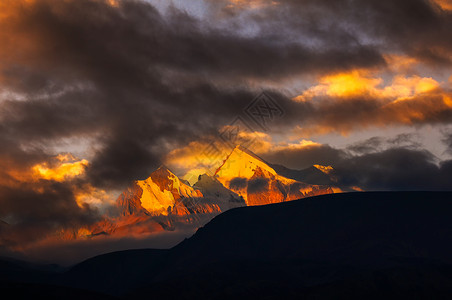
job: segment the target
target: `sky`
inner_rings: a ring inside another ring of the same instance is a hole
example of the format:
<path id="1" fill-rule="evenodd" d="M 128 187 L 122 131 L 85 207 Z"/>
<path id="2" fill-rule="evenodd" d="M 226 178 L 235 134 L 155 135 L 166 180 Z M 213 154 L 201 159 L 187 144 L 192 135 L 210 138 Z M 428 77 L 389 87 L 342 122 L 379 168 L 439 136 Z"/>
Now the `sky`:
<path id="1" fill-rule="evenodd" d="M 303 169 L 315 164 L 331 166 L 336 170 L 339 183 L 367 190 L 452 190 L 452 0 L 251 0 L 147 0 L 0 0 L 0 220 L 14 226 L 17 234 L 7 240 L 19 244 L 60 228 L 95 222 L 133 180 L 144 179 L 162 163 L 189 181 L 204 172 L 212 172 L 235 143 L 242 143 L 266 161 L 295 169 Z"/>

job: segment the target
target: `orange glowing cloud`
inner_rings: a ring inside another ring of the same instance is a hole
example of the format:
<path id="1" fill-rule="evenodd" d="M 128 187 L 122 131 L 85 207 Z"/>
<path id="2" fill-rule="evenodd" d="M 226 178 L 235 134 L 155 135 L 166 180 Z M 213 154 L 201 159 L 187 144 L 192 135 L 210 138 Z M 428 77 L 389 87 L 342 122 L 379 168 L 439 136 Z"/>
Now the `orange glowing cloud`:
<path id="1" fill-rule="evenodd" d="M 303 126 L 298 126 L 295 130 L 295 136 L 304 137 L 319 134 L 325 134 L 333 132 L 337 132 L 345 136 L 358 128 L 363 129 L 371 127 L 383 127 L 399 125 L 431 124 L 449 122 L 452 115 L 452 94 L 439 89 L 435 89 L 412 96 L 391 101 L 384 101 L 380 99 L 372 98 L 362 100 L 357 102 L 353 101 L 349 104 L 345 101 L 338 101 L 330 103 L 321 103 L 316 106 L 316 115 L 322 116 L 311 123 Z M 423 84 L 418 88 L 423 90 Z M 427 84 L 427 90 L 431 87 Z"/>
<path id="2" fill-rule="evenodd" d="M 56 157 L 56 159 L 59 163 L 53 166 L 46 162 L 33 166 L 32 168 L 35 178 L 40 178 L 48 180 L 52 180 L 61 182 L 84 174 L 85 170 L 89 163 L 85 159 L 77 161 L 73 161 L 76 159 L 72 155 L 68 154 L 61 154 Z"/>
<path id="3" fill-rule="evenodd" d="M 384 81 L 380 78 L 372 78 L 368 77 L 362 72 L 355 70 L 351 71 L 351 72 L 328 75 L 321 78 L 320 77 L 319 84 L 310 88 L 301 95 L 294 98 L 295 101 L 307 101 L 315 97 L 319 96 L 340 97 L 345 98 L 369 93 L 377 89 L 376 87 Z"/>
<path id="4" fill-rule="evenodd" d="M 390 63 L 388 72 L 383 74 L 381 70 L 354 70 L 346 72 L 330 74 L 320 78 L 316 84 L 307 89 L 293 100 L 297 102 L 309 103 L 316 113 L 311 115 L 316 118 L 296 128 L 294 137 L 298 138 L 319 134 L 324 134 L 336 132 L 346 135 L 357 128 L 362 129 L 374 126 L 381 127 L 396 125 L 410 125 L 414 124 L 446 122 L 452 113 L 452 105 L 450 89 L 451 78 L 448 82 L 441 82 L 431 76 L 405 75 L 413 71 L 413 67 L 419 65 L 416 60 L 406 56 L 394 55 L 387 55 L 386 60 Z M 388 74 L 396 74 L 390 78 Z"/>
<path id="5" fill-rule="evenodd" d="M 2 165 L 5 169 L 6 176 L 2 176 L 1 180 L 2 184 L 11 185 L 22 182 L 37 182 L 40 180 L 51 180 L 59 182 L 62 182 L 76 178 L 84 175 L 86 167 L 90 164 L 86 159 L 79 159 L 68 153 L 60 154 L 48 160 L 36 164 L 32 166 L 25 167 L 7 163 L 2 161 Z"/>
<path id="6" fill-rule="evenodd" d="M 41 180 L 55 181 L 62 183 L 68 183 L 79 207 L 83 207 L 87 204 L 98 207 L 113 204 L 115 197 L 114 191 L 110 192 L 94 187 L 90 184 L 82 181 L 74 184 L 70 181 L 79 178 L 83 178 L 86 169 L 90 163 L 85 159 L 79 159 L 68 153 L 64 153 L 56 156 L 51 159 L 34 165 L 28 168 L 15 168 L 14 166 L 2 164 L 2 166 L 7 168 L 6 176 L 0 176 L 0 183 L 7 186 L 19 186 L 24 183 L 30 183 L 29 188 L 34 190 L 40 194 L 42 187 Z"/>
<path id="7" fill-rule="evenodd" d="M 349 72 L 325 76 L 320 79 L 318 84 L 310 88 L 297 97 L 293 98 L 294 101 L 309 101 L 317 97 L 323 97 L 340 98 L 344 99 L 358 97 L 370 97 L 384 99 L 390 99 L 396 101 L 431 91 L 440 87 L 440 83 L 430 77 L 424 77 L 416 76 L 406 77 L 399 75 L 394 77 L 391 84 L 383 86 L 384 80 L 379 77 L 372 77 L 371 73 L 367 71 L 362 71 L 354 70 Z"/>
<path id="8" fill-rule="evenodd" d="M 440 83 L 430 77 L 425 77 L 413 76 L 408 78 L 401 76 L 396 76 L 393 80 L 392 84 L 384 88 L 380 95 L 383 97 L 392 98 L 396 98 L 395 102 L 403 99 L 430 92 L 440 87 Z"/>
<path id="9" fill-rule="evenodd" d="M 68 153 L 56 155 L 53 161 L 49 162 L 45 162 L 32 166 L 32 176 L 33 180 L 45 179 L 46 180 L 51 180 L 59 182 L 64 182 L 84 175 L 86 169 L 89 165 L 89 162 L 85 159 L 79 159 Z M 73 191 L 77 204 L 81 207 L 87 204 L 99 207 L 100 206 L 113 203 L 115 195 L 108 193 L 104 190 L 96 188 L 86 182 L 80 186 L 73 186 Z"/>

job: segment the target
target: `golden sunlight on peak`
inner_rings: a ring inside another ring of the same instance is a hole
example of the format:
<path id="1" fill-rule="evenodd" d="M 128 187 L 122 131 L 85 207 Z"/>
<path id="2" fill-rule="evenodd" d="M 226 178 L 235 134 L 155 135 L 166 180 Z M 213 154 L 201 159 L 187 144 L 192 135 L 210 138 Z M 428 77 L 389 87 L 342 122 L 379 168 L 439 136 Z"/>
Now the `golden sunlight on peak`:
<path id="1" fill-rule="evenodd" d="M 56 158 L 60 163 L 52 166 L 48 163 L 44 162 L 45 163 L 38 164 L 32 167 L 34 173 L 34 177 L 40 179 L 52 180 L 59 181 L 63 181 L 82 175 L 89 163 L 86 159 L 70 162 L 66 160 L 70 158 L 74 160 L 74 156 L 65 154 L 61 156 L 59 154 Z"/>
<path id="2" fill-rule="evenodd" d="M 236 126 L 227 125 L 221 128 L 219 136 L 206 137 L 205 141 L 194 141 L 184 147 L 173 150 L 165 157 L 165 164 L 178 173 L 187 174 L 183 177 L 190 182 L 196 181 L 198 176 L 205 173 L 212 175 L 223 162 L 228 155 L 232 152 L 234 145 L 245 145 L 251 151 L 258 154 L 267 152 L 272 147 L 271 138 L 268 134 L 256 131 L 245 131 Z"/>

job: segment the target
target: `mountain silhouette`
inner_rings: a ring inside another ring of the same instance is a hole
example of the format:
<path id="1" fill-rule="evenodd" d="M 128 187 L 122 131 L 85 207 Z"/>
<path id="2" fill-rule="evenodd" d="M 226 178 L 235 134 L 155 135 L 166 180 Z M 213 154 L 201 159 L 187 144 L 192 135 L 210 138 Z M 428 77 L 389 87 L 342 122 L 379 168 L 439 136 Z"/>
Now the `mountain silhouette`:
<path id="1" fill-rule="evenodd" d="M 223 299 L 235 297 L 274 299 L 304 297 L 308 299 L 355 299 L 408 298 L 425 298 L 430 295 L 435 299 L 445 299 L 452 291 L 452 234 L 451 206 L 452 192 L 375 192 L 371 193 L 350 193 L 327 195 L 272 205 L 232 209 L 216 217 L 193 236 L 170 250 L 133 250 L 108 254 L 90 259 L 75 266 L 63 276 L 63 282 L 68 285 L 131 298 L 147 295 L 169 299 Z"/>

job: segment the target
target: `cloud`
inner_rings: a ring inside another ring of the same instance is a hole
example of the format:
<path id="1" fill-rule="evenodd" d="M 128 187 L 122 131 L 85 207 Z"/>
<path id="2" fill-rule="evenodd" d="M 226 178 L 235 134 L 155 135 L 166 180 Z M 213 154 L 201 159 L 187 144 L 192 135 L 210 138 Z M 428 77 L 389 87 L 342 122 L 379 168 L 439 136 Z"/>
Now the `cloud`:
<path id="1" fill-rule="evenodd" d="M 85 172 L 85 169 L 88 165 L 88 161 L 84 159 L 76 161 L 78 160 L 70 154 L 59 154 L 55 159 L 61 163 L 55 166 L 49 166 L 49 163 L 44 163 L 35 165 L 32 169 L 36 177 L 42 178 L 48 180 L 52 180 L 60 182 L 74 177 L 79 176 Z"/>
<path id="2" fill-rule="evenodd" d="M 421 94 L 430 92 L 439 88 L 440 84 L 432 78 L 415 76 L 409 77 L 398 75 L 394 77 L 391 84 L 383 87 L 378 87 L 384 83 L 382 78 L 372 76 L 369 71 L 362 71 L 354 70 L 349 72 L 329 75 L 324 76 L 319 80 L 319 84 L 308 89 L 298 96 L 293 99 L 296 101 L 309 101 L 317 97 L 327 96 L 328 97 L 335 97 L 343 99 L 357 97 L 369 97 L 385 99 L 388 98 L 394 101 L 399 101 Z"/>
<path id="3" fill-rule="evenodd" d="M 269 7 L 265 10 L 257 12 L 255 17 L 259 16 L 263 19 L 269 20 L 267 30 L 276 24 L 290 24 L 289 31 L 307 37 L 327 46 L 341 41 L 345 44 L 371 44 L 385 52 L 403 52 L 429 63 L 440 65 L 451 62 L 450 57 L 452 44 L 448 33 L 452 20 L 448 1 L 410 0 L 396 1 L 384 0 L 348 1 L 344 0 L 334 1 L 315 1 L 309 0 L 303 1 L 282 0 L 275 1 L 278 5 Z M 274 2 L 270 0 L 266 3 Z"/>
<path id="4" fill-rule="evenodd" d="M 367 128 L 378 127 L 383 128 L 393 126 L 405 125 L 448 124 L 452 115 L 451 96 L 449 92 L 440 89 L 414 95 L 410 97 L 397 99 L 385 98 L 379 98 L 363 95 L 344 98 L 336 98 L 325 97 L 314 102 L 301 104 L 298 108 L 305 112 L 295 131 L 299 133 L 299 136 L 304 137 L 316 134 L 323 134 L 333 132 L 339 133 L 345 135 L 359 128 L 362 130 Z"/>
<path id="5" fill-rule="evenodd" d="M 317 144 L 315 145 L 295 148 L 291 147 L 279 147 L 274 150 L 259 154 L 266 160 L 271 163 L 280 164 L 291 168 L 292 169 L 304 169 L 316 164 L 325 165 L 333 165 L 342 160 L 347 155 L 342 150 L 336 149 L 328 145 Z"/>
<path id="6" fill-rule="evenodd" d="M 352 157 L 337 164 L 335 168 L 340 184 L 351 186 L 358 186 L 365 190 L 452 190 L 451 179 L 452 161 L 449 160 L 443 161 L 438 165 L 433 155 L 427 151 L 419 150 L 412 150 L 401 148 L 393 148 L 381 152 Z"/>
<path id="7" fill-rule="evenodd" d="M 343 28 L 331 32 L 319 31 L 322 24 L 308 24 L 303 30 L 322 39 L 321 46 L 314 46 L 307 42 L 281 39 L 271 42 L 266 35 L 243 36 L 232 29 L 221 31 L 174 8 L 165 16 L 148 3 L 139 1 L 41 1 L 3 1 L 2 8 L 0 43 L 6 45 L 0 51 L 1 82 L 9 91 L 21 95 L 26 101 L 2 100 L 0 117 L 5 129 L 2 134 L 26 144 L 32 144 L 47 153 L 49 143 L 62 138 L 89 137 L 95 140 L 87 172 L 88 179 L 101 188 L 126 186 L 130 180 L 144 177 L 162 162 L 162 156 L 171 150 L 216 130 L 239 114 L 250 100 L 254 98 L 256 92 L 241 85 L 231 89 L 238 82 L 257 81 L 277 81 L 305 74 L 339 72 L 351 69 L 384 66 L 385 61 L 381 53 L 362 43 L 351 43 L 348 32 Z M 288 127 L 315 108 L 305 105 L 290 104 L 288 98 L 280 104 L 287 107 Z M 280 22 L 269 34 L 287 28 L 297 29 L 289 17 L 287 23 L 281 22 L 278 14 L 265 11 L 270 16 L 269 23 Z M 295 3 L 282 1 L 277 6 L 278 13 Z M 305 4 L 308 12 L 317 5 L 308 0 Z M 332 13 L 322 4 L 318 5 L 327 14 Z M 341 44 L 335 41 L 348 36 Z M 332 118 L 326 111 L 326 119 Z"/>
<path id="8" fill-rule="evenodd" d="M 336 149 L 327 145 L 323 145 L 299 149 L 287 148 L 261 155 L 269 162 L 289 166 L 293 169 L 303 169 L 318 163 L 322 165 L 332 166 L 334 170 L 330 172 L 338 185 L 345 187 L 358 187 L 366 191 L 377 190 L 452 190 L 451 172 L 452 160 L 439 161 L 432 153 L 422 149 L 421 145 L 416 142 L 415 137 L 406 135 L 400 135 L 395 138 L 374 137 L 367 140 L 351 145 L 345 149 Z"/>
<path id="9" fill-rule="evenodd" d="M 393 138 L 375 137 L 370 138 L 366 140 L 357 142 L 346 147 L 346 149 L 356 154 L 364 154 L 380 152 L 392 148 L 402 148 L 406 149 L 419 150 L 423 148 L 423 145 L 418 141 L 418 136 L 414 134 L 400 134 Z"/>
<path id="10" fill-rule="evenodd" d="M 258 193 L 267 190 L 269 185 L 269 180 L 266 178 L 258 178 L 254 179 L 250 179 L 248 182 L 247 191 L 247 193 Z"/>
<path id="11" fill-rule="evenodd" d="M 81 161 L 68 153 L 53 157 L 31 152 L 13 152 L 17 149 L 5 147 L 0 150 L 0 155 L 3 159 L 0 164 L 0 219 L 8 223 L 8 227 L 0 232 L 0 244 L 6 244 L 9 248 L 34 242 L 65 228 L 78 228 L 92 224 L 100 219 L 100 211 L 96 208 L 109 204 L 107 195 L 101 190 L 84 181 L 84 171 L 88 163 L 85 159 Z M 104 200 L 102 204 L 92 199 L 93 195 L 98 200 L 102 195 Z"/>
<path id="12" fill-rule="evenodd" d="M 450 63 L 452 44 L 450 37 L 451 14 L 444 1 L 396 1 L 292 1 L 209 1 L 205 19 L 193 16 L 174 7 L 163 13 L 146 1 L 111 0 L 5 0 L 0 2 L 0 153 L 0 185 L 1 217 L 13 219 L 18 227 L 30 230 L 29 237 L 50 232 L 55 228 L 90 222 L 98 217 L 95 208 L 81 204 L 109 201 L 108 190 L 124 188 L 133 180 L 147 177 L 171 153 L 181 161 L 193 153 L 182 153 L 185 145 L 191 145 L 198 151 L 239 115 L 262 89 L 274 98 L 284 111 L 284 117 L 274 121 L 269 132 L 253 131 L 241 135 L 242 140 L 258 135 L 258 151 L 271 161 L 277 160 L 290 167 L 299 168 L 314 164 L 331 165 L 342 161 L 347 154 L 331 146 L 308 143 L 275 142 L 295 133 L 307 141 L 309 135 L 332 132 L 346 134 L 359 128 L 450 123 L 452 107 L 450 88 L 445 86 L 440 74 Z M 79 161 L 53 165 L 59 152 L 83 146 L 84 152 Z M 426 157 L 419 154 L 422 165 L 437 175 L 447 169 L 447 162 L 436 169 Z M 428 68 L 436 68 L 432 74 L 416 74 L 418 64 Z M 295 82 L 297 93 L 273 87 L 285 87 Z M 371 159 L 396 159 L 396 154 L 385 154 Z M 62 140 L 77 142 L 60 148 Z M 304 96 L 304 101 L 293 101 L 295 94 Z M 86 145 L 78 145 L 78 141 L 85 141 Z"/>
<path id="13" fill-rule="evenodd" d="M 71 184 L 43 180 L 35 183 L 30 182 L 24 183 L 19 183 L 13 187 L 9 186 L 0 185 L 0 214 L 1 218 L 7 221 L 10 225 L 7 231 L 3 233 L 2 239 L 9 240 L 9 246 L 25 244 L 38 240 L 45 236 L 53 234 L 61 228 L 75 228 L 98 221 L 99 216 L 96 210 L 87 205 L 79 206 L 76 201 Z"/>
<path id="14" fill-rule="evenodd" d="M 447 147 L 446 152 L 449 152 L 447 153 L 452 154 L 452 133 L 444 133 L 443 142 Z"/>
<path id="15" fill-rule="evenodd" d="M 229 186 L 232 190 L 236 190 L 237 191 L 242 189 L 246 187 L 247 185 L 247 179 L 245 178 L 239 177 L 235 177 L 237 178 L 234 178 L 230 181 Z"/>

